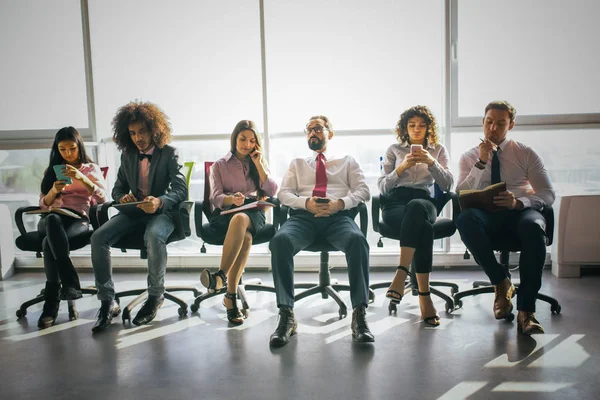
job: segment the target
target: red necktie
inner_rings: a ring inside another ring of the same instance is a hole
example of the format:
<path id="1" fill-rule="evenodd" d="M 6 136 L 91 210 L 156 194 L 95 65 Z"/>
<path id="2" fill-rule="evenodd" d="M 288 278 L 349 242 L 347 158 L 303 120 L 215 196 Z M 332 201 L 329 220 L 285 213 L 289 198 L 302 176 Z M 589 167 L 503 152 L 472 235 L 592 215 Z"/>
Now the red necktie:
<path id="1" fill-rule="evenodd" d="M 327 176 L 326 171 L 325 158 L 323 154 L 319 153 L 317 157 L 316 164 L 316 181 L 314 189 L 312 195 L 318 197 L 326 197 L 327 183 Z"/>

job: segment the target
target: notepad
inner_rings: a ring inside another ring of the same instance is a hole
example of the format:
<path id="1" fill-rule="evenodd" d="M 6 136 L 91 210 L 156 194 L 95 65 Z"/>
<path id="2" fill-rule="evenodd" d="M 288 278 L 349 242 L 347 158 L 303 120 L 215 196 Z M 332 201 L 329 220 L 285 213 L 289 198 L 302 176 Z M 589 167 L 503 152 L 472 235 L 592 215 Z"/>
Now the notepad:
<path id="1" fill-rule="evenodd" d="M 506 184 L 504 181 L 496 184 L 488 186 L 486 188 L 479 190 L 461 190 L 459 193 L 459 202 L 462 211 L 468 208 L 476 208 L 485 210 L 491 212 L 505 210 L 506 208 L 495 205 L 493 199 L 498 194 L 507 190 Z"/>
<path id="2" fill-rule="evenodd" d="M 73 218 L 77 219 L 81 219 L 81 216 L 77 214 L 70 210 L 63 208 L 54 208 L 52 207 L 48 209 L 41 209 L 37 210 L 27 211 L 26 214 L 42 214 L 55 213 L 67 216 Z"/>
<path id="3" fill-rule="evenodd" d="M 268 202 L 266 201 L 261 200 L 249 203 L 248 203 L 241 206 L 232 208 L 221 212 L 221 214 L 226 214 L 235 213 L 241 211 L 253 209 L 262 210 L 269 207 L 274 207 L 274 204 Z"/>

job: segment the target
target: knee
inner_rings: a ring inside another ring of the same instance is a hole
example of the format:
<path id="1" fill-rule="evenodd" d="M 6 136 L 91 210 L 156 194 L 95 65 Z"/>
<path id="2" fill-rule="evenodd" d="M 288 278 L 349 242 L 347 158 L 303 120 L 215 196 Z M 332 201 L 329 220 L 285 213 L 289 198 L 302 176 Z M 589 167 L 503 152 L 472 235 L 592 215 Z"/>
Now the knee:
<path id="1" fill-rule="evenodd" d="M 50 213 L 46 216 L 45 221 L 45 226 L 46 228 L 53 227 L 61 226 L 62 225 L 62 221 L 59 215 L 51 213 Z"/>
<path id="2" fill-rule="evenodd" d="M 248 228 L 250 221 L 249 217 L 245 213 L 242 212 L 234 214 L 230 221 L 230 227 Z"/>
<path id="3" fill-rule="evenodd" d="M 107 245 L 107 242 L 105 238 L 104 231 L 102 228 L 97 229 L 99 230 L 94 231 L 94 232 L 91 236 L 91 237 L 90 241 L 93 248 L 102 246 Z"/>
<path id="4" fill-rule="evenodd" d="M 521 239 L 535 239 L 544 240 L 545 233 L 544 224 L 542 221 L 534 220 L 522 220 L 518 226 L 518 234 Z"/>
<path id="5" fill-rule="evenodd" d="M 354 231 L 349 235 L 349 236 L 346 247 L 350 249 L 356 246 L 357 248 L 362 249 L 369 251 L 369 245 L 364 235 L 359 230 L 358 232 Z"/>
<path id="6" fill-rule="evenodd" d="M 271 239 L 269 244 L 269 248 L 272 254 L 276 253 L 280 250 L 289 250 L 293 248 L 293 244 L 289 236 L 281 233 L 281 230 Z"/>
<path id="7" fill-rule="evenodd" d="M 166 242 L 167 238 L 158 231 L 160 230 L 152 229 L 147 229 L 144 235 L 144 241 L 147 248 L 151 248 L 152 246 L 159 245 L 166 245 Z"/>
<path id="8" fill-rule="evenodd" d="M 467 230 L 470 228 L 481 224 L 481 220 L 477 217 L 473 209 L 466 209 L 461 212 L 456 219 L 456 225 L 459 231 Z"/>

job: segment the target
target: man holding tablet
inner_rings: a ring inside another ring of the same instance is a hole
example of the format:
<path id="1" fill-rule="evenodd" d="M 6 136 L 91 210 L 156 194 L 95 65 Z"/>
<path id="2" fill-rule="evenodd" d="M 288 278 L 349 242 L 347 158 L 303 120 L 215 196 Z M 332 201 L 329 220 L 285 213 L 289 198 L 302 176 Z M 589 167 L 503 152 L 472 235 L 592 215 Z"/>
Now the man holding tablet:
<path id="1" fill-rule="evenodd" d="M 164 300 L 164 278 L 167 260 L 166 241 L 174 229 L 174 222 L 167 211 L 188 198 L 188 190 L 177 150 L 168 144 L 171 140 L 171 127 L 167 117 L 160 108 L 150 102 L 131 102 L 118 110 L 112 122 L 113 128 L 113 140 L 122 152 L 121 163 L 112 193 L 113 199 L 120 204 L 142 202 L 135 205 L 119 207 L 120 213 L 101 226 L 92 236 L 92 259 L 98 296 L 102 303 L 92 332 L 100 332 L 109 326 L 113 317 L 118 316 L 121 310 L 114 300 L 115 295 L 110 256 L 110 246 L 125 236 L 130 234 L 143 235 L 148 254 L 148 298 L 132 322 L 136 325 L 146 324 L 153 320 Z"/>
<path id="2" fill-rule="evenodd" d="M 363 173 L 358 164 L 351 156 L 335 157 L 327 152 L 327 145 L 334 135 L 329 119 L 323 115 L 310 118 L 305 130 L 309 148 L 313 151 L 311 157 L 294 159 L 284 177 L 278 196 L 282 204 L 291 207 L 290 217 L 281 227 L 270 243 L 273 274 L 279 313 L 278 327 L 271 336 L 270 341 L 271 346 L 282 346 L 288 343 L 292 335 L 296 333 L 297 323 L 293 313 L 294 297 L 293 256 L 316 241 L 325 239 L 339 250 L 345 253 L 348 266 L 353 311 L 351 328 L 354 341 L 361 342 L 373 342 L 374 338 L 367 325 L 366 318 L 366 309 L 368 302 L 369 272 L 369 247 L 365 237 L 355 222 L 351 209 L 370 199 L 370 193 Z"/>

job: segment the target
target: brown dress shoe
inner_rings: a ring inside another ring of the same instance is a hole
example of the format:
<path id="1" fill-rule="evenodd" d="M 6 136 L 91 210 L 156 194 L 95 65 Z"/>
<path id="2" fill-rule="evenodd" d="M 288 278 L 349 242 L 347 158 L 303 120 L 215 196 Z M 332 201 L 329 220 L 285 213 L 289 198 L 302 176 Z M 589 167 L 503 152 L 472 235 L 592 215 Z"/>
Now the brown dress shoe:
<path id="1" fill-rule="evenodd" d="M 511 281 L 507 277 L 499 284 L 494 286 L 495 296 L 493 308 L 495 319 L 501 319 L 505 318 L 513 311 L 513 306 L 511 300 L 515 292 L 515 288 Z"/>
<path id="2" fill-rule="evenodd" d="M 539 334 L 543 334 L 544 330 L 535 317 L 535 314 L 532 312 L 518 311 L 517 321 L 518 331 L 526 335 Z"/>

